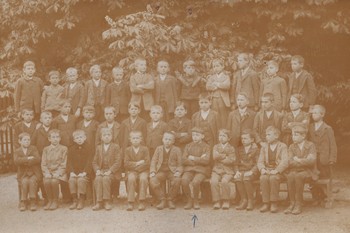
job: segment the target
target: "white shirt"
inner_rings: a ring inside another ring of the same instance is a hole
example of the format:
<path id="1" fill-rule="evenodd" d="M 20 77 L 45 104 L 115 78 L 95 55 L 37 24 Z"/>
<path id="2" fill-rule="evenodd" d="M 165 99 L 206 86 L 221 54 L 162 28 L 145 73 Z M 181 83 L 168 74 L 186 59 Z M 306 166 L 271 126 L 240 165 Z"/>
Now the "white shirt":
<path id="1" fill-rule="evenodd" d="M 271 150 L 274 151 L 275 151 L 276 147 L 277 147 L 277 143 L 273 143 L 275 144 L 271 144 L 269 145 Z"/>
<path id="2" fill-rule="evenodd" d="M 104 144 L 103 146 L 105 153 L 109 148 L 110 144 Z"/>
<path id="3" fill-rule="evenodd" d="M 132 148 L 135 154 L 136 152 L 136 155 L 139 151 L 140 147 L 137 148 L 133 147 Z"/>
<path id="4" fill-rule="evenodd" d="M 246 113 L 247 107 L 246 107 L 242 109 L 238 108 L 239 112 L 241 116 L 241 117 Z"/>
<path id="5" fill-rule="evenodd" d="M 84 127 L 88 127 L 92 121 L 93 120 L 87 121 L 84 120 L 83 123 Z"/>
<path id="6" fill-rule="evenodd" d="M 241 70 L 241 73 L 243 77 L 247 72 L 249 68 L 249 66 Z"/>
<path id="7" fill-rule="evenodd" d="M 270 118 L 272 113 L 272 111 L 265 111 L 267 118 Z"/>
<path id="8" fill-rule="evenodd" d="M 297 80 L 300 75 L 301 75 L 302 71 L 301 71 L 297 73 L 296 71 L 295 76 L 295 77 Z"/>
<path id="9" fill-rule="evenodd" d="M 299 108 L 298 110 L 292 111 L 293 117 L 296 118 L 299 114 L 301 110 Z"/>
<path id="10" fill-rule="evenodd" d="M 29 123 L 24 122 L 25 126 L 29 128 L 30 128 L 31 124 L 31 122 Z"/>
<path id="11" fill-rule="evenodd" d="M 210 110 L 206 111 L 201 111 L 203 110 L 200 111 L 201 117 L 205 120 L 206 120 L 209 114 Z"/>
<path id="12" fill-rule="evenodd" d="M 71 83 L 69 84 L 69 88 L 72 89 L 74 88 L 77 82 L 73 83 Z"/>
<path id="13" fill-rule="evenodd" d="M 324 122 L 316 122 L 315 125 L 315 130 L 317 131 L 323 123 Z"/>
<path id="14" fill-rule="evenodd" d="M 166 79 L 166 75 L 164 75 L 160 74 L 160 80 L 164 81 Z"/>
<path id="15" fill-rule="evenodd" d="M 62 115 L 61 113 L 61 117 L 66 123 L 68 120 L 68 115 Z"/>
<path id="16" fill-rule="evenodd" d="M 157 127 L 158 123 L 159 125 L 159 120 L 158 122 L 152 122 L 152 126 L 153 128 Z"/>
<path id="17" fill-rule="evenodd" d="M 245 153 L 248 153 L 251 147 L 251 145 L 247 146 L 244 147 Z"/>
<path id="18" fill-rule="evenodd" d="M 303 150 L 304 145 L 305 141 L 300 142 L 302 143 L 298 143 L 298 146 L 301 151 Z"/>
<path id="19" fill-rule="evenodd" d="M 22 150 L 25 155 L 27 154 L 28 148 L 23 148 L 22 146 Z"/>
<path id="20" fill-rule="evenodd" d="M 98 87 L 100 83 L 100 79 L 98 80 L 92 79 L 92 80 L 97 88 L 97 85 Z"/>
<path id="21" fill-rule="evenodd" d="M 137 118 L 134 119 L 130 118 L 131 123 L 134 124 L 136 122 Z"/>
<path id="22" fill-rule="evenodd" d="M 112 129 L 114 125 L 114 123 L 107 123 L 107 127 L 110 129 Z"/>

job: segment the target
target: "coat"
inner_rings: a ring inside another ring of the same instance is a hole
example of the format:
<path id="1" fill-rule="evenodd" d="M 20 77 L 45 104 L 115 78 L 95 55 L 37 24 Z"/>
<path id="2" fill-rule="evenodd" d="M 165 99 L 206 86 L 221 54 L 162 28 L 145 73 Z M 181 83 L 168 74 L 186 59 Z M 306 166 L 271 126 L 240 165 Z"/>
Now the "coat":
<path id="1" fill-rule="evenodd" d="M 71 146 L 68 148 L 67 169 L 67 174 L 69 174 L 72 172 L 76 174 L 77 175 L 80 173 L 84 172 L 89 176 L 91 175 L 92 169 L 92 162 L 94 154 L 94 152 L 92 149 L 92 145 L 86 142 L 81 145 L 79 145 L 75 143 Z"/>
<path id="2" fill-rule="evenodd" d="M 15 148 L 19 148 L 20 146 L 19 142 L 19 138 L 18 138 L 20 134 L 25 132 L 29 134 L 31 138 L 31 140 L 33 136 L 35 131 L 38 124 L 38 122 L 33 120 L 30 125 L 30 127 L 27 127 L 23 121 L 21 121 L 15 124 L 13 128 L 14 130 L 14 146 Z M 32 141 L 31 144 L 33 145 Z"/>
<path id="3" fill-rule="evenodd" d="M 52 124 L 52 128 L 60 130 L 61 141 L 60 142 L 61 144 L 66 146 L 68 147 L 73 144 L 73 135 L 72 135 L 76 128 L 76 124 L 77 118 L 73 115 L 69 115 L 68 118 L 68 122 L 64 121 L 61 115 L 62 114 L 59 115 L 53 119 Z"/>
<path id="4" fill-rule="evenodd" d="M 258 173 L 257 163 L 259 155 L 259 151 L 258 147 L 254 142 L 249 149 L 248 152 L 246 152 L 244 146 L 239 147 L 237 155 L 237 166 L 239 171 L 251 171 L 254 173 L 253 174 L 257 175 Z"/>
<path id="5" fill-rule="evenodd" d="M 191 172 L 196 172 L 201 173 L 208 177 L 210 176 L 211 169 L 210 168 L 210 149 L 209 145 L 204 142 L 197 143 L 193 142 L 192 142 L 188 144 L 187 144 L 184 150 L 182 158 L 184 168 L 184 172 L 190 171 Z M 193 161 L 188 158 L 191 155 L 195 157 Z"/>
<path id="6" fill-rule="evenodd" d="M 44 176 L 47 174 L 56 175 L 58 175 L 60 180 L 67 182 L 68 178 L 66 171 L 67 161 L 67 151 L 68 151 L 67 147 L 59 144 L 60 145 L 54 146 L 51 145 L 44 148 L 42 157 L 41 166 L 42 171 Z"/>
<path id="7" fill-rule="evenodd" d="M 150 157 L 148 148 L 145 146 L 141 146 L 140 145 L 139 150 L 136 154 L 131 145 L 130 147 L 126 148 L 125 152 L 124 163 L 124 167 L 127 172 L 136 172 L 140 173 L 145 171 L 149 171 L 150 165 Z M 136 166 L 136 162 L 141 161 L 142 159 L 146 162 L 138 166 Z"/>
<path id="8" fill-rule="evenodd" d="M 168 125 L 168 124 L 162 121 L 159 121 L 159 122 L 155 128 L 153 128 L 153 123 L 151 122 L 147 124 L 147 131 L 146 144 L 149 149 L 154 149 L 159 146 L 162 145 L 162 141 L 163 135 L 165 132 L 169 130 Z"/>
<path id="9" fill-rule="evenodd" d="M 216 96 L 217 95 L 221 97 L 226 106 L 226 107 L 230 107 L 230 99 L 229 95 L 230 83 L 230 77 L 226 74 L 222 72 L 219 75 L 215 74 L 209 76 L 207 81 L 206 84 L 206 88 L 212 96 Z M 213 84 L 216 83 L 216 85 Z M 218 87 L 217 88 L 217 89 L 214 88 Z"/>
<path id="10" fill-rule="evenodd" d="M 180 119 L 176 117 L 174 118 L 168 122 L 169 130 L 175 133 L 175 145 L 177 145 L 177 146 L 186 144 L 190 142 L 192 138 L 191 139 L 191 134 L 192 124 L 190 119 L 184 118 L 180 120 Z M 180 133 L 187 133 L 187 136 L 180 136 Z"/>
<path id="11" fill-rule="evenodd" d="M 116 144 L 120 145 L 121 139 L 120 128 L 120 124 L 117 122 L 115 120 L 112 129 L 112 142 Z M 106 121 L 102 123 L 98 126 L 96 133 L 95 142 L 96 145 L 98 145 L 102 143 L 101 134 L 101 129 L 104 128 L 108 128 L 108 125 Z"/>
<path id="12" fill-rule="evenodd" d="M 96 106 L 96 105 L 104 107 L 105 105 L 105 97 L 106 93 L 107 81 L 100 79 L 100 82 L 98 87 L 97 88 L 97 92 L 94 91 L 95 84 L 93 80 L 89 80 L 85 83 L 84 98 L 84 102 L 83 100 L 84 105 L 91 106 Z"/>
<path id="13" fill-rule="evenodd" d="M 42 156 L 43 150 L 46 147 L 50 145 L 50 143 L 48 139 L 48 133 L 52 128 L 51 126 L 48 131 L 45 130 L 42 124 L 38 129 L 35 130 L 31 141 L 31 144 L 35 146 L 38 150 L 40 156 Z"/>
<path id="14" fill-rule="evenodd" d="M 153 77 L 149 74 L 144 74 L 136 73 L 132 75 L 131 75 L 129 84 L 131 93 L 132 93 L 130 102 L 134 102 L 140 105 L 141 107 L 141 101 L 143 101 L 144 110 L 149 111 L 151 107 L 154 103 L 153 94 L 154 85 L 154 81 Z M 137 87 L 137 85 L 143 85 L 142 89 Z"/>
<path id="15" fill-rule="evenodd" d="M 71 112 L 74 114 L 79 107 L 82 111 L 82 109 L 85 103 L 84 104 L 85 93 L 84 86 L 79 82 L 78 81 L 72 89 L 70 89 L 70 85 L 68 82 L 65 86 L 64 84 L 64 89 L 62 97 L 69 100 L 71 104 Z"/>
<path id="16" fill-rule="evenodd" d="M 165 100 L 167 104 L 168 110 L 169 113 L 173 113 L 175 109 L 175 105 L 178 99 L 177 88 L 177 83 L 176 79 L 172 76 L 167 75 L 164 81 L 161 80 L 159 75 L 158 75 L 155 80 L 154 87 L 155 85 L 155 92 L 154 90 L 155 96 L 155 103 L 159 105 L 161 104 L 161 88 L 164 88 L 165 94 Z"/>
<path id="17" fill-rule="evenodd" d="M 177 172 L 181 174 L 182 174 L 183 170 L 182 163 L 182 154 L 180 148 L 176 147 L 177 146 L 172 146 L 170 149 L 169 153 L 168 166 L 171 172 L 175 174 Z M 164 146 L 158 146 L 155 151 L 153 156 L 151 160 L 150 169 L 150 173 L 155 172 L 153 173 L 157 173 L 161 167 L 162 163 L 163 163 L 164 151 Z"/>
<path id="18" fill-rule="evenodd" d="M 283 142 L 289 145 L 292 143 L 292 139 L 291 134 L 292 133 L 291 129 L 288 125 L 289 123 L 296 122 L 303 123 L 307 128 L 309 125 L 309 121 L 310 121 L 308 113 L 301 111 L 300 112 L 294 119 L 294 116 L 292 112 L 289 112 L 283 116 L 282 123 L 282 132 Z"/>
<path id="19" fill-rule="evenodd" d="M 273 94 L 274 98 L 274 106 L 276 110 L 281 111 L 287 108 L 288 96 L 288 92 L 287 85 L 284 79 L 280 77 L 276 76 L 277 77 L 262 79 L 260 89 L 260 97 L 262 97 L 265 93 L 269 93 Z"/>
<path id="20" fill-rule="evenodd" d="M 236 169 L 235 165 L 236 161 L 236 155 L 234 147 L 228 143 L 227 143 L 225 147 L 220 144 L 215 145 L 213 149 L 213 155 L 214 165 L 212 171 L 213 172 L 217 173 L 218 175 L 222 175 L 226 174 L 230 175 L 234 175 Z"/>
<path id="21" fill-rule="evenodd" d="M 317 90 L 315 86 L 314 80 L 310 73 L 304 70 L 302 70 L 300 75 L 299 75 L 298 79 L 300 79 L 297 86 L 295 87 L 297 91 L 293 93 L 293 87 L 295 84 L 293 83 L 297 80 L 295 78 L 296 74 L 295 72 L 291 73 L 288 78 L 288 95 L 289 97 L 294 94 L 302 94 L 304 97 L 304 107 L 308 109 L 309 105 L 314 105 L 316 100 L 317 94 Z"/>
<path id="22" fill-rule="evenodd" d="M 144 142 L 146 138 L 147 134 L 147 122 L 143 119 L 139 117 L 138 116 L 134 124 L 133 125 L 130 118 L 125 119 L 121 124 L 120 130 L 121 140 L 121 146 L 124 151 L 128 146 L 130 146 L 131 145 L 129 139 L 129 135 L 131 131 L 139 131 L 142 133 L 143 139 L 143 144 L 145 144 Z"/>
<path id="23" fill-rule="evenodd" d="M 64 88 L 60 85 L 58 85 L 55 87 L 51 85 L 49 86 L 44 86 L 44 90 L 42 94 L 41 103 L 41 110 L 44 111 L 44 110 L 49 111 L 55 110 L 56 111 L 60 111 L 60 107 L 63 93 Z"/>
<path id="24" fill-rule="evenodd" d="M 256 143 L 260 143 L 265 136 L 266 132 L 264 132 L 264 116 L 265 112 L 266 111 L 262 110 L 258 112 L 255 117 L 254 120 L 253 128 L 256 133 Z M 274 120 L 274 124 L 273 126 L 279 129 L 281 129 L 282 120 L 283 118 L 283 114 L 275 110 L 272 111 L 271 118 L 272 116 Z"/>
<path id="25" fill-rule="evenodd" d="M 276 151 L 277 149 L 276 160 L 276 165 L 277 165 L 275 169 L 281 174 L 288 168 L 288 150 L 287 146 L 283 143 L 281 142 L 277 142 Z M 260 173 L 263 168 L 267 169 L 268 159 L 268 147 L 271 145 L 268 145 L 261 148 L 260 153 L 258 160 L 257 166 Z"/>
<path id="26" fill-rule="evenodd" d="M 95 153 L 92 164 L 93 169 L 95 173 L 103 168 L 103 156 L 107 156 L 109 172 L 110 170 L 117 180 L 121 178 L 121 168 L 122 164 L 121 155 L 121 151 L 120 146 L 114 143 L 110 143 L 110 144 L 106 152 L 104 152 L 104 145 L 102 144 L 96 146 Z"/>
<path id="27" fill-rule="evenodd" d="M 42 179 L 42 175 L 40 167 L 41 157 L 38 152 L 38 151 L 35 146 L 29 146 L 25 155 L 21 147 L 15 150 L 14 153 L 14 163 L 17 167 L 17 179 L 20 181 L 23 177 L 35 175 L 37 177 L 37 181 Z M 29 155 L 35 157 L 32 159 L 28 159 Z"/>
<path id="28" fill-rule="evenodd" d="M 219 121 L 218 113 L 216 111 L 210 110 L 208 115 L 207 120 L 209 123 L 208 127 L 210 128 L 210 132 L 213 138 L 214 142 L 214 145 L 217 141 L 218 133 L 219 128 L 220 130 L 221 125 Z M 201 113 L 199 110 L 198 112 L 194 113 L 192 117 L 192 127 L 200 127 L 200 123 Z"/>
<path id="29" fill-rule="evenodd" d="M 106 105 L 111 106 L 112 106 L 116 109 L 116 113 L 119 114 L 127 114 L 128 112 L 128 105 L 130 101 L 131 95 L 129 85 L 126 81 L 122 81 L 119 85 L 114 82 L 111 83 L 107 85 L 106 94 L 106 102 L 105 100 Z"/>
<path id="30" fill-rule="evenodd" d="M 15 107 L 15 111 L 18 112 L 26 108 L 31 109 L 33 109 L 36 114 L 39 114 L 41 111 L 41 97 L 44 85 L 43 81 L 40 78 L 34 77 L 32 79 L 28 79 L 24 77 L 21 77 L 21 78 L 17 80 L 15 87 L 14 96 Z"/>

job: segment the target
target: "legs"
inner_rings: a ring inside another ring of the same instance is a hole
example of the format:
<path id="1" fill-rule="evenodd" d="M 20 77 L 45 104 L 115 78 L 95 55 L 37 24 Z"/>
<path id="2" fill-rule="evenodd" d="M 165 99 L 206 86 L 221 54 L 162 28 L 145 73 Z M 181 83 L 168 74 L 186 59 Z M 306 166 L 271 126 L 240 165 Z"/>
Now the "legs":
<path id="1" fill-rule="evenodd" d="M 293 171 L 287 175 L 288 189 L 290 200 L 290 205 L 285 211 L 286 214 L 292 213 L 297 215 L 301 213 L 303 198 L 303 192 L 304 188 L 305 180 L 309 177 L 306 171 L 297 172 Z"/>
<path id="2" fill-rule="evenodd" d="M 22 177 L 21 182 L 21 199 L 20 210 L 23 211 L 26 209 L 25 203 L 27 199 L 28 194 L 29 195 L 30 201 L 30 210 L 34 211 L 37 209 L 36 204 L 36 198 L 38 187 L 38 181 L 35 175 L 31 175 L 33 176 L 28 176 Z"/>
<path id="3" fill-rule="evenodd" d="M 110 200 L 111 198 L 111 189 L 112 179 L 113 179 L 112 175 L 108 175 L 110 176 L 96 176 L 95 181 L 95 190 L 97 203 L 93 208 L 93 210 L 97 210 L 102 209 L 102 204 L 104 201 L 104 206 L 106 210 L 110 210 L 111 208 Z M 86 192 L 86 183 L 85 185 L 85 194 Z"/>
<path id="4" fill-rule="evenodd" d="M 86 196 L 86 192 L 88 181 L 89 181 L 87 177 L 70 177 L 68 184 L 69 184 L 69 189 L 73 199 L 73 203 L 72 204 L 69 208 L 72 209 L 76 209 L 74 208 L 81 209 L 84 207 L 84 201 Z"/>
<path id="5" fill-rule="evenodd" d="M 48 204 L 43 208 L 46 210 L 54 210 L 58 208 L 59 187 L 60 182 L 58 179 L 52 178 L 44 178 L 43 180 L 45 189 L 47 194 L 48 200 Z"/>
<path id="6" fill-rule="evenodd" d="M 195 210 L 200 208 L 198 200 L 199 196 L 200 186 L 201 182 L 206 178 L 204 174 L 193 172 L 185 172 L 182 177 L 181 182 L 184 194 L 185 194 L 188 200 L 188 201 L 184 208 L 188 209 L 192 208 L 192 203 L 191 192 L 189 184 L 192 183 L 193 189 L 193 201 Z"/>
<path id="7" fill-rule="evenodd" d="M 265 174 L 260 176 L 260 185 L 262 193 L 263 203 L 264 203 L 263 207 L 259 210 L 262 212 L 265 212 L 269 210 L 271 203 L 271 212 L 274 213 L 278 211 L 276 203 L 278 201 L 279 197 L 279 187 L 281 178 L 282 178 L 280 174 L 273 175 L 269 175 Z"/>
<path id="8" fill-rule="evenodd" d="M 146 198 L 148 183 L 148 172 L 143 172 L 139 173 L 135 172 L 129 172 L 128 175 L 127 185 L 128 189 L 128 200 L 129 204 L 127 210 L 129 210 L 129 211 L 133 209 L 133 204 L 135 201 L 135 194 L 137 187 L 137 182 L 138 184 L 138 192 L 139 206 L 139 210 L 141 211 L 145 209 L 144 201 Z"/>

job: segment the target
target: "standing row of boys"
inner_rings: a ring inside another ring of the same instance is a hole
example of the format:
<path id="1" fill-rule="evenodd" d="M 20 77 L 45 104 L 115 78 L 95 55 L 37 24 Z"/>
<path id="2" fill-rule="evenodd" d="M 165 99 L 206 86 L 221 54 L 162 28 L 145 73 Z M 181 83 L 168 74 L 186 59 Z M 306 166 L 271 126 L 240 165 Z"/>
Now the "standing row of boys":
<path id="1" fill-rule="evenodd" d="M 332 128 L 323 122 L 325 108 L 315 104 L 311 110 L 314 123 L 309 125 L 309 114 L 302 110 L 315 102 L 315 89 L 312 78 L 303 68 L 303 59 L 297 55 L 292 61 L 293 73 L 289 80 L 289 92 L 285 80 L 276 76 L 279 65 L 271 60 L 268 64 L 266 77 L 259 78 L 250 67 L 247 54 L 239 54 L 238 59 L 239 70 L 235 74 L 232 82 L 223 70 L 223 61 L 213 60 L 214 74 L 207 79 L 205 85 L 207 93 L 201 94 L 202 79 L 195 73 L 194 61 L 185 61 L 184 66 L 185 75 L 176 77 L 181 87 L 178 101 L 178 82 L 168 74 L 169 66 L 164 60 L 158 63 L 159 76 L 155 79 L 146 72 L 146 60 L 138 59 L 135 63 L 137 73 L 131 76 L 129 86 L 123 79 L 123 70 L 117 67 L 113 69 L 114 82 L 108 85 L 101 77 L 101 69 L 96 65 L 91 67 L 90 72 L 92 79 L 83 86 L 77 82 L 77 71 L 73 67 L 67 70 L 68 83 L 64 88 L 59 85 L 58 72 L 50 72 L 50 86 L 44 88 L 43 96 L 37 96 L 42 90 L 41 80 L 34 77 L 35 67 L 31 61 L 24 64 L 24 77 L 17 82 L 15 94 L 16 109 L 21 110 L 23 121 L 15 125 L 15 139 L 16 143 L 15 162 L 19 166 L 18 179 L 21 189 L 21 210 L 25 210 L 28 194 L 30 199 L 30 210 L 36 210 L 35 200 L 38 185 L 48 201 L 44 209 L 57 209 L 60 184 L 64 199 L 74 198 L 70 209 L 83 209 L 87 183 L 93 180 L 97 203 L 92 209 L 111 209 L 111 188 L 118 190 L 122 172 L 127 172 L 128 210 L 133 210 L 137 191 L 138 210 L 144 210 L 148 182 L 153 195 L 159 199 L 158 209 L 163 209 L 167 204 L 169 208 L 175 208 L 174 202 L 180 186 L 188 199 L 184 209 L 199 208 L 200 185 L 205 179 L 210 178 L 214 209 L 229 209 L 230 189 L 228 183 L 233 180 L 242 199 L 236 209 L 252 210 L 254 206 L 254 190 L 253 181 L 259 178 L 264 203 L 260 211 L 277 212 L 279 184 L 285 174 L 287 178 L 291 206 L 284 213 L 300 214 L 303 188 L 306 179 L 330 176 L 330 165 L 336 162 L 336 147 Z M 315 185 L 314 197 L 320 200 L 326 198 L 321 190 Z M 167 200 L 162 185 L 166 179 L 171 180 Z M 291 112 L 284 114 L 278 111 L 287 109 L 287 97 Z M 32 119 L 41 111 L 39 124 Z M 151 118 L 149 124 L 138 115 Z M 311 142 L 306 141 L 308 129 Z M 187 113 L 192 116 L 191 121 L 185 117 Z M 236 109 L 229 113 L 229 105 Z M 193 196 L 190 190 L 190 182 L 193 188 Z M 116 121 L 117 116 L 122 123 Z M 222 190 L 220 195 L 219 182 Z"/>

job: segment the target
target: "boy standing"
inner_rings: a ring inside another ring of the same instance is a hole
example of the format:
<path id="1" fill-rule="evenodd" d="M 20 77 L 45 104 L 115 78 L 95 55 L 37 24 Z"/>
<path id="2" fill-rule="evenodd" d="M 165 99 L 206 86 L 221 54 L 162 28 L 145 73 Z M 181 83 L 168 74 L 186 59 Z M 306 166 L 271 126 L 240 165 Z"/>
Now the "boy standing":
<path id="1" fill-rule="evenodd" d="M 55 117 L 58 115 L 60 110 L 60 103 L 62 96 L 64 88 L 59 84 L 60 79 L 60 75 L 58 71 L 50 71 L 48 77 L 49 75 L 49 80 L 50 84 L 49 86 L 45 86 L 42 94 L 41 101 L 41 111 L 51 111 Z"/>
<path id="2" fill-rule="evenodd" d="M 112 135 L 112 142 L 116 144 L 120 145 L 120 127 L 119 123 L 115 121 L 116 115 L 116 111 L 114 107 L 110 107 L 110 106 L 104 108 L 104 113 L 105 121 L 101 123 L 98 127 L 96 134 L 96 145 L 102 144 L 101 143 L 101 139 L 102 141 L 101 134 L 101 129 L 103 128 L 107 128 L 111 129 Z"/>
<path id="3" fill-rule="evenodd" d="M 38 125 L 38 122 L 34 120 L 34 111 L 31 109 L 22 109 L 21 113 L 22 121 L 19 122 L 15 124 L 14 129 L 14 148 L 18 148 L 20 147 L 18 139 L 19 139 L 19 134 L 23 133 L 25 132 L 29 134 L 31 138 L 32 138 L 35 131 Z"/>
<path id="4" fill-rule="evenodd" d="M 96 134 L 99 124 L 94 118 L 95 114 L 95 110 L 93 106 L 84 106 L 82 111 L 84 119 L 77 123 L 77 124 L 76 128 L 79 129 L 84 130 L 86 134 L 86 143 L 90 145 L 92 145 L 92 150 L 95 151 L 95 140 Z"/>

